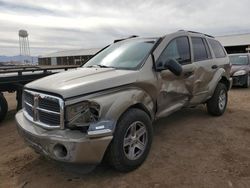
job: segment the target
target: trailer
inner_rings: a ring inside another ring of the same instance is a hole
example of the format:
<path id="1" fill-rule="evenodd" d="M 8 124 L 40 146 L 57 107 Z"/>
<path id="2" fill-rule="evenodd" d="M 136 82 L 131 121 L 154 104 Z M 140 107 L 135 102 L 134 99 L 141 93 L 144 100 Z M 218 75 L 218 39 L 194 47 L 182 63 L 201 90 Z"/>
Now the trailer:
<path id="1" fill-rule="evenodd" d="M 11 93 L 16 92 L 17 108 L 17 110 L 21 109 L 22 105 L 22 94 L 24 85 L 30 82 L 43 77 L 60 72 L 69 70 L 70 69 L 75 69 L 79 66 L 73 65 L 67 65 L 65 66 L 0 66 L 0 122 L 4 119 L 8 111 L 8 103 L 3 94 L 3 92 L 7 92 Z"/>

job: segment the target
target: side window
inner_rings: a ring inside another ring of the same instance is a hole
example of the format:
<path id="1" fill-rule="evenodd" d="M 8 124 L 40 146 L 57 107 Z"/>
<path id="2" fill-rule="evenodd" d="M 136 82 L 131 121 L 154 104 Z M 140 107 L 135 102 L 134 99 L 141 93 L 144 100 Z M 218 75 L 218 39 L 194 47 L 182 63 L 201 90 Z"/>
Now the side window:
<path id="1" fill-rule="evenodd" d="M 172 40 L 163 51 L 158 59 L 156 63 L 157 65 L 157 67 L 159 67 L 168 60 L 173 59 L 177 60 L 181 65 L 191 63 L 190 48 L 188 37 L 179 37 L 177 38 Z"/>
<path id="2" fill-rule="evenodd" d="M 217 41 L 212 39 L 208 39 L 209 43 L 211 46 L 216 58 L 221 58 L 226 56 L 226 54 L 221 44 Z"/>
<path id="3" fill-rule="evenodd" d="M 197 37 L 191 37 L 193 49 L 194 57 L 194 61 L 200 61 L 205 60 L 211 58 L 211 54 L 209 54 L 208 48 L 205 46 L 207 45 L 205 40 L 203 38 Z"/>
<path id="4" fill-rule="evenodd" d="M 208 56 L 209 59 L 213 58 L 212 57 L 210 49 L 206 40 L 203 38 L 203 41 L 205 45 Z"/>

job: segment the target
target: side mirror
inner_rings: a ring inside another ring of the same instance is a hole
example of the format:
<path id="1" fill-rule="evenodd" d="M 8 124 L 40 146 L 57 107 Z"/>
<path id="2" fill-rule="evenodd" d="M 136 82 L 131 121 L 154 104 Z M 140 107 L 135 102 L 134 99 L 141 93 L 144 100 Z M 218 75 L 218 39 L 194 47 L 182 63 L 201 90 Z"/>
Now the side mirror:
<path id="1" fill-rule="evenodd" d="M 182 67 L 177 60 L 173 59 L 171 59 L 167 60 L 164 64 L 164 68 L 166 69 L 169 69 L 171 72 L 177 76 L 180 76 L 182 72 Z"/>

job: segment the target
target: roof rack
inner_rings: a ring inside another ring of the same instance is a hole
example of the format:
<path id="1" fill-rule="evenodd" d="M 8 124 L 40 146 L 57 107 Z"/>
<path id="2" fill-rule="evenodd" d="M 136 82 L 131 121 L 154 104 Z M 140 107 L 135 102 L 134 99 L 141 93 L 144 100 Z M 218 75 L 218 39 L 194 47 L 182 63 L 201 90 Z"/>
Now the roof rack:
<path id="1" fill-rule="evenodd" d="M 183 30 L 178 30 L 181 31 L 185 31 L 191 33 L 202 34 L 208 37 L 215 38 L 214 36 L 203 33 L 194 31 L 191 31 L 187 30 L 189 31 Z"/>
<path id="2" fill-rule="evenodd" d="M 209 37 L 214 38 L 216 38 L 214 36 L 203 33 L 194 31 L 186 31 L 192 33 L 202 34 Z"/>
<path id="3" fill-rule="evenodd" d="M 115 43 L 125 40 L 133 38 L 140 37 L 136 35 L 133 35 L 126 38 L 113 40 L 115 41 L 113 42 Z"/>

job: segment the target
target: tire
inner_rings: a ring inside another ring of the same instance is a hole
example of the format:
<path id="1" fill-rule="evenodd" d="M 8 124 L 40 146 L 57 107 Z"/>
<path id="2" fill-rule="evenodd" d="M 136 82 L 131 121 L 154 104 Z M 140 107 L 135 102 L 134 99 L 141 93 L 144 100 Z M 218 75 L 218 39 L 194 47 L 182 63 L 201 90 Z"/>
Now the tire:
<path id="1" fill-rule="evenodd" d="M 8 109 L 8 105 L 6 100 L 3 94 L 1 92 L 0 95 L 0 122 L 4 119 L 7 113 Z"/>
<path id="2" fill-rule="evenodd" d="M 225 111 L 227 105 L 228 97 L 228 91 L 226 85 L 222 83 L 218 83 L 218 84 L 215 90 L 213 95 L 207 102 L 207 109 L 208 113 L 214 116 L 221 116 Z"/>
<path id="3" fill-rule="evenodd" d="M 242 86 L 245 88 L 248 88 L 249 86 L 249 79 L 250 79 L 249 75 L 246 75 L 245 82 L 246 83 Z"/>
<path id="4" fill-rule="evenodd" d="M 124 113 L 116 126 L 116 128 L 113 139 L 108 149 L 107 154 L 107 159 L 111 166 L 112 166 L 117 170 L 123 172 L 128 172 L 133 170 L 139 167 L 146 159 L 150 149 L 152 141 L 153 133 L 151 121 L 148 115 L 143 111 L 139 109 L 133 108 Z"/>

